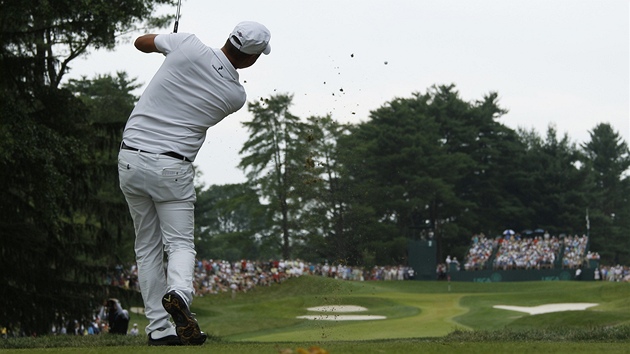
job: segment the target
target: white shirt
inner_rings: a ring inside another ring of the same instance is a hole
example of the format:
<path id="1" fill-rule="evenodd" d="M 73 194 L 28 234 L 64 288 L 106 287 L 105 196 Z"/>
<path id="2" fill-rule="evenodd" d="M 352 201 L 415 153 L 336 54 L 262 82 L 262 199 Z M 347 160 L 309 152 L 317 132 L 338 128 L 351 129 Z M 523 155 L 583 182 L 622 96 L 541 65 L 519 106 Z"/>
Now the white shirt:
<path id="1" fill-rule="evenodd" d="M 207 129 L 216 124 L 228 115 L 240 109 L 246 101 L 246 93 L 239 81 L 238 73 L 221 50 L 207 47 L 194 34 L 176 33 L 155 36 L 156 48 L 166 55 L 165 60 L 151 81 L 132 112 L 123 133 L 123 141 L 129 146 L 154 153 L 177 152 L 193 161 L 205 140 Z"/>

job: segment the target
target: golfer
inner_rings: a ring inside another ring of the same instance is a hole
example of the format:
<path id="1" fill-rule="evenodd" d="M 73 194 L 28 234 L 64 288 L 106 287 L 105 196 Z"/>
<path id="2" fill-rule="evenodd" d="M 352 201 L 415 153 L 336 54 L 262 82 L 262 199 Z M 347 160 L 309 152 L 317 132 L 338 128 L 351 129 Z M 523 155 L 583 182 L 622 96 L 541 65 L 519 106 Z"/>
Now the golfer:
<path id="1" fill-rule="evenodd" d="M 151 81 L 132 112 L 124 130 L 118 161 L 120 187 L 127 201 L 135 229 L 135 248 L 139 282 L 149 323 L 146 328 L 149 345 L 202 345 L 207 337 L 189 310 L 193 297 L 193 272 L 196 254 L 194 244 L 194 205 L 196 197 L 193 181 L 194 173 L 192 164 L 205 139 L 207 129 L 242 107 L 246 101 L 246 94 L 240 82 L 237 70 L 252 66 L 261 55 L 270 53 L 270 32 L 264 25 L 254 22 L 241 22 L 234 29 L 221 49 L 207 47 L 195 35 L 183 33 L 163 34 L 147 34 L 135 39 L 135 48 L 146 53 L 163 53 L 165 60 Z M 167 257 L 166 269 L 164 262 L 164 251 Z"/>

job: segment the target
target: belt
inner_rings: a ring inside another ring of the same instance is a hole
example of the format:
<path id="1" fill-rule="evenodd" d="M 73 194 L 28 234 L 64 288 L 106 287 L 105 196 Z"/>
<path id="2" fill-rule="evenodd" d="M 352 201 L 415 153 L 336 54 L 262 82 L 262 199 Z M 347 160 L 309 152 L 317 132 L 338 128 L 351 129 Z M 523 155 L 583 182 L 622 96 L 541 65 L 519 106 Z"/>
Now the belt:
<path id="1" fill-rule="evenodd" d="M 163 155 L 171 157 L 177 159 L 189 162 L 193 162 L 191 160 L 184 156 L 175 152 L 169 151 L 170 152 L 160 153 L 160 155 Z M 130 150 L 139 152 L 143 153 L 156 154 L 151 152 L 143 150 L 138 149 L 133 147 L 131 147 L 122 142 L 121 148 L 126 150 Z"/>

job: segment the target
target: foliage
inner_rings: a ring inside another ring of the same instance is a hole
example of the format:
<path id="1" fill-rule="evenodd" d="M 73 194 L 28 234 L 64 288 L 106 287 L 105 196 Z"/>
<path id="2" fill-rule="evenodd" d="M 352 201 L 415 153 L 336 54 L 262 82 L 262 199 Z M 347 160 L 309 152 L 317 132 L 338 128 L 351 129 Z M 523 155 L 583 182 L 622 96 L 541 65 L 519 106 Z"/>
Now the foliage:
<path id="1" fill-rule="evenodd" d="M 329 116 L 302 119 L 289 112 L 293 96 L 279 95 L 248 105 L 253 119 L 243 124 L 251 136 L 242 149 L 241 166 L 250 181 L 239 185 L 215 186 L 198 194 L 196 232 L 200 257 L 229 259 L 282 257 L 363 265 L 406 263 L 407 240 L 420 237 L 436 237 L 441 258 L 445 253 L 463 255 L 472 234 L 483 232 L 492 238 L 505 229 L 543 228 L 555 234 L 588 232 L 591 237 L 591 249 L 602 253 L 602 262 L 630 263 L 630 156 L 627 145 L 609 124 L 598 124 L 591 132 L 591 140 L 579 146 L 550 127 L 543 139 L 532 131 L 514 131 L 498 122 L 507 111 L 498 104 L 498 94 L 491 93 L 476 101 L 462 100 L 454 85 L 430 87 L 426 92 L 392 100 L 370 114 L 367 121 L 353 125 L 341 124 Z M 0 1 L 0 93 L 2 100 L 0 107 L 0 180 L 5 187 L 0 198 L 0 234 L 1 298 L 8 299 L 0 313 L 0 325 L 21 326 L 25 332 L 44 333 L 58 316 L 85 317 L 109 290 L 101 286 L 101 277 L 112 264 L 131 261 L 132 227 L 117 183 L 115 165 L 122 127 L 137 98 L 131 93 L 139 86 L 124 74 L 69 81 L 62 89 L 61 83 L 73 60 L 94 48 L 112 49 L 125 33 L 141 26 L 163 26 L 173 16 L 154 16 L 157 5 L 175 4 L 174 0 L 91 1 Z"/>
<path id="2" fill-rule="evenodd" d="M 128 79 L 127 74 L 120 72 L 115 77 L 108 75 L 98 75 L 93 79 L 70 80 L 64 87 L 72 92 L 88 109 L 87 119 L 89 123 L 90 137 L 86 142 L 88 151 L 85 157 L 84 177 L 89 181 L 89 192 L 85 197 L 86 201 L 84 209 L 79 212 L 85 214 L 82 218 L 99 229 L 103 239 L 113 241 L 102 247 L 101 251 L 110 258 L 106 266 L 113 267 L 117 264 L 130 262 L 133 258 L 134 230 L 125 200 L 118 186 L 117 157 L 120 145 L 122 130 L 138 98 L 132 92 L 140 86 L 132 79 Z"/>
<path id="3" fill-rule="evenodd" d="M 308 149 L 308 154 L 305 165 L 306 176 L 302 183 L 300 194 L 305 203 L 307 212 L 301 213 L 306 232 L 302 245 L 294 253 L 299 258 L 311 261 L 323 262 L 327 259 L 335 262 L 356 264 L 357 259 L 348 258 L 356 254 L 355 246 L 356 242 L 348 231 L 345 225 L 347 202 L 346 194 L 347 190 L 341 177 L 341 166 L 337 141 L 343 136 L 349 134 L 349 129 L 348 125 L 338 123 L 329 116 L 323 117 L 312 116 L 308 118 L 306 122 Z"/>
<path id="4" fill-rule="evenodd" d="M 583 159 L 581 153 L 565 134 L 559 141 L 556 137 L 557 133 L 553 127 L 549 127 L 545 140 L 539 139 L 533 139 L 529 141 L 520 167 L 524 173 L 520 175 L 517 183 L 519 187 L 518 196 L 527 210 L 521 223 L 515 225 L 515 230 L 522 230 L 526 228 L 540 228 L 548 231 L 554 235 L 566 234 L 581 235 L 586 233 L 584 218 L 587 203 L 584 187 L 584 182 L 587 177 L 587 170 L 579 168 L 579 161 Z"/>
<path id="5" fill-rule="evenodd" d="M 630 209 L 627 202 L 628 147 L 608 125 L 597 126 L 592 135 L 592 141 L 579 148 L 565 135 L 559 138 L 554 126 L 550 126 L 543 139 L 535 131 L 513 130 L 498 122 L 507 111 L 499 106 L 497 93 L 491 93 L 476 101 L 463 101 L 454 85 L 430 87 L 425 93 L 414 93 L 411 98 L 396 98 L 371 113 L 369 120 L 355 125 L 340 124 L 331 117 L 310 117 L 304 120 L 289 113 L 292 97 L 281 95 L 249 104 L 254 119 L 244 124 L 252 134 L 240 152 L 246 154 L 240 165 L 259 194 L 259 200 L 268 205 L 271 216 L 270 223 L 262 227 L 260 239 L 276 248 L 283 258 L 302 258 L 310 261 L 365 265 L 406 263 L 407 240 L 419 237 L 435 237 L 438 241 L 438 258 L 448 254 L 465 255 L 472 234 L 482 233 L 494 238 L 507 228 L 525 232 L 532 229 L 544 229 L 556 235 L 586 233 L 586 213 L 597 230 L 591 233 L 594 250 L 601 250 L 606 261 L 627 259 L 626 247 L 615 249 L 606 240 L 614 240 L 615 245 L 625 245 L 630 240 L 627 236 Z"/>
<path id="6" fill-rule="evenodd" d="M 452 86 L 434 87 L 426 95 L 415 94 L 409 99 L 396 99 L 372 113 L 370 120 L 357 126 L 350 135 L 340 140 L 344 167 L 352 187 L 350 213 L 353 232 L 362 236 L 365 247 L 376 254 L 377 263 L 390 264 L 404 261 L 404 242 L 395 241 L 400 238 L 427 237 L 433 232 L 438 239 L 438 246 L 451 249 L 463 244 L 472 233 L 495 225 L 491 224 L 482 225 L 476 216 L 489 208 L 479 206 L 487 201 L 479 195 L 490 185 L 494 187 L 486 198 L 497 201 L 491 196 L 503 194 L 495 180 L 501 173 L 493 170 L 506 167 L 493 160 L 502 153 L 501 139 L 513 139 L 511 132 L 493 121 L 502 111 L 494 102 L 496 96 L 490 96 L 480 102 L 470 103 L 462 100 Z M 387 252 L 396 243 L 400 245 L 394 252 Z"/>
<path id="7" fill-rule="evenodd" d="M 630 152 L 628 146 L 609 124 L 600 123 L 590 132 L 591 140 L 581 146 L 586 156 L 584 161 L 586 168 L 590 173 L 590 177 L 587 192 L 590 197 L 587 204 L 591 228 L 590 232 L 593 237 L 592 249 L 601 250 L 602 256 L 615 263 L 629 264 L 630 260 L 630 239 L 629 235 L 630 225 L 630 176 L 626 173 L 630 167 Z"/>
<path id="8" fill-rule="evenodd" d="M 58 87 L 72 60 L 88 53 L 89 48 L 113 49 L 119 36 L 124 33 L 136 29 L 139 23 L 147 27 L 164 27 L 173 16 L 154 16 L 156 6 L 164 4 L 175 5 L 174 0 L 135 0 L 131 1 L 109 0 L 69 1 L 65 0 L 45 1 L 4 1 L 0 3 L 1 53 L 2 75 L 6 81 L 22 90 L 29 91 L 36 87 L 47 86 Z"/>
<path id="9" fill-rule="evenodd" d="M 292 97 L 287 95 L 277 95 L 260 102 L 251 102 L 248 109 L 253 115 L 252 121 L 243 123 L 250 133 L 250 138 L 245 143 L 240 152 L 245 155 L 239 165 L 246 172 L 250 182 L 257 186 L 261 198 L 269 203 L 268 207 L 272 216 L 269 235 L 280 237 L 276 241 L 282 257 L 286 259 L 290 258 L 292 243 L 297 241 L 304 232 L 300 217 L 301 212 L 304 205 L 300 194 L 302 183 L 305 178 L 308 154 L 307 149 L 307 142 L 308 138 L 304 125 L 299 118 L 288 112 Z"/>
<path id="10" fill-rule="evenodd" d="M 266 258 L 273 255 L 264 250 L 264 244 L 261 240 L 268 238 L 265 234 L 269 214 L 264 206 L 260 204 L 256 191 L 248 184 L 230 184 L 232 185 L 211 186 L 206 190 L 199 192 L 195 208 L 195 228 L 196 242 L 199 258 L 227 260 L 233 262 L 243 259 L 257 259 Z"/>
<path id="11" fill-rule="evenodd" d="M 173 3 L 165 0 L 140 1 L 42 1 L 0 2 L 0 66 L 3 79 L 0 83 L 1 107 L 0 145 L 1 181 L 5 187 L 1 193 L 0 265 L 2 269 L 0 295 L 5 302 L 0 313 L 0 325 L 19 329 L 25 334 L 48 333 L 53 322 L 72 319 L 90 319 L 93 311 L 108 295 L 128 296 L 103 286 L 103 277 L 109 264 L 128 261 L 129 257 L 117 252 L 129 238 L 130 224 L 124 203 L 116 187 L 115 156 L 120 140 L 121 128 L 136 99 L 128 93 L 135 87 L 120 74 L 118 79 L 101 77 L 92 82 L 76 81 L 67 86 L 73 91 L 58 88 L 72 60 L 87 53 L 88 48 L 112 48 L 121 32 L 133 29 L 140 19 L 155 25 L 166 19 L 152 16 L 157 4 Z"/>
<path id="12" fill-rule="evenodd" d="M 100 242 L 96 239 L 82 239 L 82 220 L 75 220 L 73 211 L 84 198 L 85 189 L 74 188 L 72 181 L 82 175 L 81 167 L 87 149 L 81 142 L 81 138 L 87 131 L 87 123 L 83 118 L 85 111 L 68 92 L 50 90 L 45 94 L 40 92 L 40 104 L 49 109 L 30 112 L 23 111 L 24 104 L 13 97 L 5 97 L 3 108 L 2 138 L 0 144 L 2 168 L 0 175 L 3 187 L 0 206 L 2 227 L 0 248 L 3 286 L 0 293 L 5 302 L 2 311 L 3 325 L 17 326 L 20 322 L 27 332 L 47 332 L 47 324 L 52 323 L 56 308 L 66 308 L 71 311 L 77 311 L 75 305 L 84 306 L 91 300 L 91 296 L 75 299 L 80 294 L 95 293 L 95 288 L 88 285 L 97 283 L 97 273 L 81 261 L 95 254 Z"/>
<path id="13" fill-rule="evenodd" d="M 17 98 L 5 101 L 3 115 L 1 151 L 0 157 L 3 167 L 0 178 L 4 186 L 0 204 L 2 229 L 0 248 L 3 286 L 0 291 L 6 305 L 2 309 L 3 326 L 20 326 L 25 333 L 47 333 L 52 323 L 62 317 L 84 319 L 108 296 L 102 284 L 108 265 L 117 261 L 115 250 L 122 237 L 122 225 L 127 220 L 121 217 L 121 203 L 118 194 L 107 193 L 111 183 L 105 170 L 114 166 L 111 158 L 108 164 L 100 160 L 92 145 L 95 128 L 89 121 L 89 110 L 68 91 L 50 88 L 47 92 L 39 92 L 37 103 L 41 108 L 27 112 Z"/>

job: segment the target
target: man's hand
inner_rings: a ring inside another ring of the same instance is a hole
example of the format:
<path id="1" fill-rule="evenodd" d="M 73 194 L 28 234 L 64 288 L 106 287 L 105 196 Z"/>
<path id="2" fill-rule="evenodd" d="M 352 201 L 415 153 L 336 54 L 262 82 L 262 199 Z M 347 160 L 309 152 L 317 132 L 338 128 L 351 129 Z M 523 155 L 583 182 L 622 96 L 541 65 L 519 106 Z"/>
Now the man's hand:
<path id="1" fill-rule="evenodd" d="M 154 38 L 158 35 L 156 34 L 146 34 L 137 38 L 134 43 L 135 47 L 139 50 L 145 53 L 149 53 L 160 52 L 155 45 Z"/>

